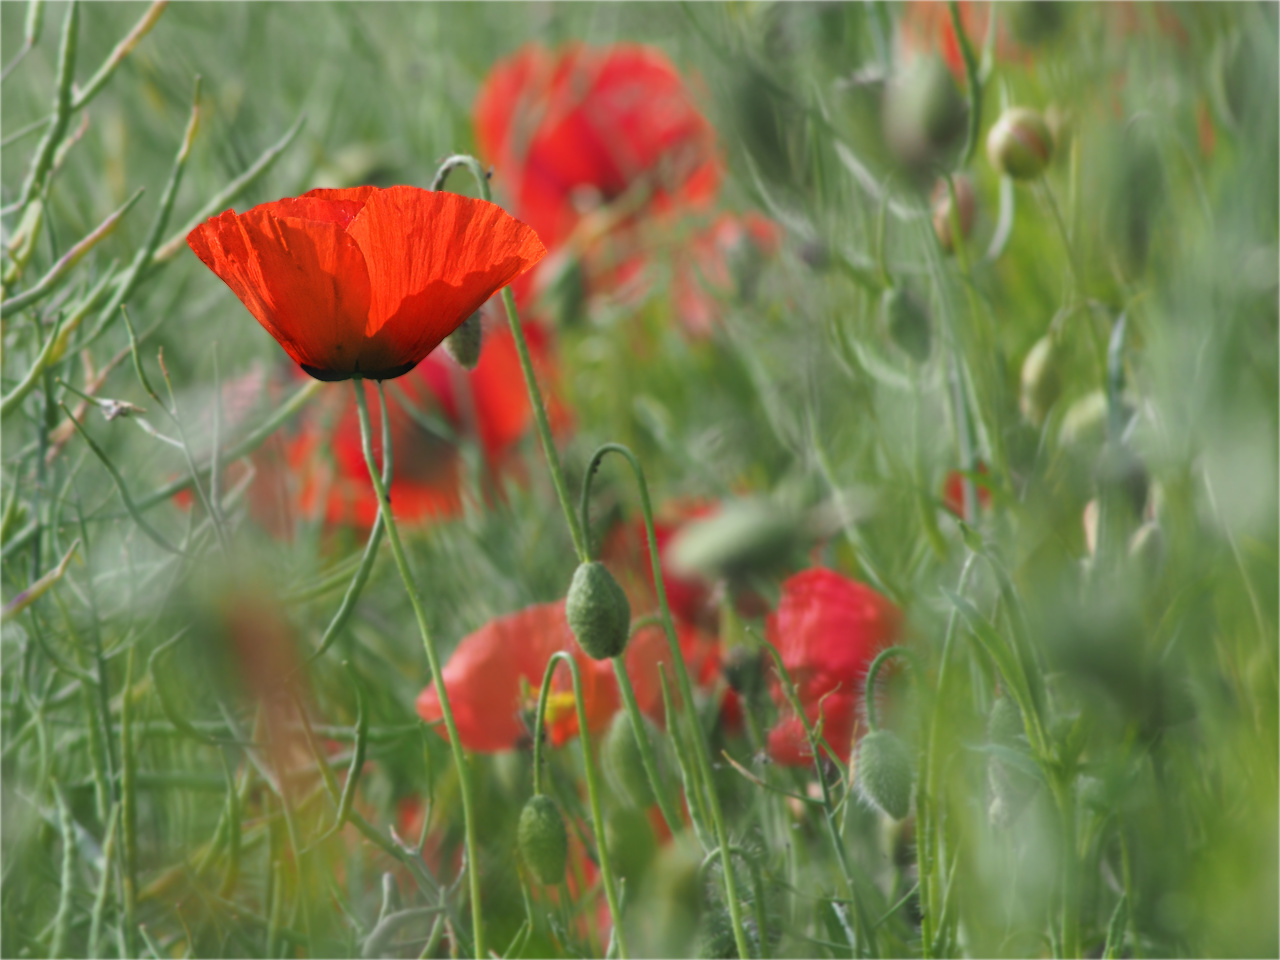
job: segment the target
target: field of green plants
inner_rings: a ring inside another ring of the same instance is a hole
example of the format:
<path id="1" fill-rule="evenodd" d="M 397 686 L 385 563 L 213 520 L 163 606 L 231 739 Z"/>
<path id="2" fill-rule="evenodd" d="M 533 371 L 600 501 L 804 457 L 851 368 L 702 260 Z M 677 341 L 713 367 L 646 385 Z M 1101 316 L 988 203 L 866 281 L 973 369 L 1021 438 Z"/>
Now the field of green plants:
<path id="1" fill-rule="evenodd" d="M 1131 957 L 1280 955 L 1280 342 L 1280 9 L 1274 3 L 104 3 L 0 2 L 0 550 L 0 955 L 7 957 Z"/>

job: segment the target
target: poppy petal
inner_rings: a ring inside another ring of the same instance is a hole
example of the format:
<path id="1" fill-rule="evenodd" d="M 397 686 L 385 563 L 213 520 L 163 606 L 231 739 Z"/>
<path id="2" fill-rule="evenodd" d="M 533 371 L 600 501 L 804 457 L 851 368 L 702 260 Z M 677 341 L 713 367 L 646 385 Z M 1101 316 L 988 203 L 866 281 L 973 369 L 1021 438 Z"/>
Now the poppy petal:
<path id="1" fill-rule="evenodd" d="M 260 323 L 279 342 L 293 360 L 307 368 L 350 375 L 359 359 L 363 338 L 362 319 L 367 315 L 370 298 L 369 276 L 360 249 L 337 222 L 276 217 L 259 207 L 239 216 L 229 210 L 194 229 L 187 242 L 204 263 L 231 288 Z"/>
<path id="2" fill-rule="evenodd" d="M 373 293 L 364 333 L 370 340 L 370 350 L 379 356 L 385 351 L 407 363 L 418 362 L 494 293 L 543 257 L 545 249 L 531 228 L 509 216 L 497 205 L 448 193 L 400 186 L 374 192 L 347 231 L 364 253 Z"/>

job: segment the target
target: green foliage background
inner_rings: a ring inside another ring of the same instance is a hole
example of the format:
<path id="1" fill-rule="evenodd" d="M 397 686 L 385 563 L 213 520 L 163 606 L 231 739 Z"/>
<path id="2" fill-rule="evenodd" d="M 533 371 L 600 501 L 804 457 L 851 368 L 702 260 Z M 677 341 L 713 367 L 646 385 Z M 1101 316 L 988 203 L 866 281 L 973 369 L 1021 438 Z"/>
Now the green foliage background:
<path id="1" fill-rule="evenodd" d="M 1060 27 L 1013 59 L 997 56 L 983 89 L 982 136 L 1006 103 L 1061 109 L 1070 125 L 1047 176 L 1080 265 L 1077 285 L 1044 187 L 1002 185 L 980 150 L 971 167 L 980 207 L 965 266 L 938 249 L 925 206 L 930 181 L 896 169 L 882 132 L 881 100 L 906 8 L 891 4 L 639 4 L 179 3 L 168 8 L 87 109 L 89 121 L 46 191 L 43 230 L 12 297 L 143 186 L 143 198 L 43 302 L 4 319 L 1 383 L 6 398 L 29 372 L 51 328 L 115 261 L 123 270 L 146 241 L 200 82 L 200 121 L 164 240 L 306 117 L 275 163 L 233 201 L 237 209 L 325 185 L 428 183 L 442 157 L 473 149 L 471 103 L 491 66 L 525 42 L 654 43 L 680 67 L 717 131 L 727 170 L 722 206 L 765 213 L 785 231 L 777 256 L 747 264 L 710 340 L 682 336 L 668 285 L 687 236 L 674 232 L 655 261 L 655 289 L 639 310 L 599 309 L 558 331 L 563 385 L 575 422 L 562 454 L 575 491 L 592 448 L 615 439 L 637 451 L 658 501 L 756 492 L 837 519 L 811 558 L 877 585 L 905 608 L 920 682 L 895 679 L 891 724 L 919 751 L 932 710 L 943 717 L 932 815 L 942 826 L 943 863 L 906 907 L 917 864 L 892 857 L 893 832 L 870 808 L 850 802 L 841 811 L 858 912 L 884 921 L 850 940 L 841 921 L 838 868 L 817 815 L 720 770 L 732 831 L 764 873 L 770 950 L 778 955 L 968 954 L 1272 955 L 1280 953 L 1277 925 L 1277 476 L 1280 217 L 1276 5 L 1065 5 Z M 46 464 L 50 433 L 85 385 L 81 348 L 101 366 L 122 355 L 97 395 L 146 407 L 149 423 L 169 429 L 136 379 L 119 315 L 91 312 L 63 354 L 3 419 L 3 587 L 9 606 L 82 538 L 63 579 L 3 626 L 3 890 L 0 950 L 4 955 L 401 955 L 468 949 L 465 885 L 423 873 L 387 838 L 402 800 L 431 794 L 443 851 L 460 846 L 456 783 L 442 740 L 420 733 L 412 703 L 428 676 L 402 585 L 383 560 L 334 650 L 307 669 L 314 714 L 344 771 L 356 722 L 356 676 L 371 727 L 358 804 L 383 846 L 352 830 L 323 842 L 297 873 L 280 802 L 243 748 L 205 743 L 175 728 L 156 694 L 160 683 L 198 735 L 243 738 L 255 722 L 211 617 L 224 562 L 202 513 L 159 501 L 146 519 L 191 555 L 177 562 L 140 533 L 105 468 L 76 435 Z M 526 438 L 529 483 L 509 483 L 504 502 L 411 533 L 410 548 L 433 630 L 446 649 L 496 615 L 562 596 L 576 564 L 534 438 Z M 205 449 L 214 385 L 259 368 L 291 392 L 279 349 L 183 244 L 127 298 L 146 370 L 158 385 L 161 348 L 183 420 Z M 945 473 L 963 465 L 956 410 L 968 410 L 994 504 L 976 526 L 984 549 L 1011 575 L 1013 608 L 986 560 L 975 562 L 967 595 L 990 631 L 1015 645 L 1021 615 L 1044 688 L 1050 767 L 1018 740 L 1011 756 L 992 752 L 984 728 L 999 679 L 968 621 L 960 620 L 948 687 L 934 688 L 968 541 L 938 501 Z M 530 956 L 603 950 L 605 943 L 523 896 L 514 850 L 515 819 L 529 791 L 529 752 L 476 758 L 489 945 Z M 1106 384 L 1106 345 L 1122 313 L 1126 449 L 1144 465 L 1164 551 L 1146 568 L 1114 542 L 1090 561 L 1080 515 L 1099 490 L 1100 432 L 1072 437 L 1067 412 Z M 702 888 L 612 793 L 607 801 L 636 940 L 654 954 L 732 951 L 714 881 Z M 352 533 L 306 529 L 277 542 L 231 507 L 235 564 L 251 567 L 309 651 L 332 616 L 361 545 Z M 48 3 L 39 40 L 0 88 L 7 271 L 21 211 L 12 211 L 41 132 L 21 132 L 50 113 L 66 3 Z M 186 473 L 184 456 L 125 418 L 89 414 L 85 425 L 137 499 Z M 1052 769 L 1070 803 L 1074 852 L 1064 852 L 1057 809 L 1043 786 L 1011 826 L 988 820 L 991 765 Z M 916 366 L 885 335 L 878 312 L 880 263 L 927 302 L 935 332 L 932 359 Z M 1039 430 L 1018 413 L 1020 367 L 1057 316 L 1061 393 Z M 126 3 L 82 5 L 76 80 L 83 84 L 147 8 Z M 103 858 L 112 798 L 136 793 L 136 861 Z M 771 770 L 744 740 L 713 731 L 715 745 L 783 789 L 804 792 L 813 774 Z M 638 515 L 631 481 L 611 465 L 599 481 L 595 517 Z M 2 2 L 0 63 L 20 56 L 28 4 Z M 580 750 L 566 747 L 553 766 L 560 802 L 576 806 Z M 107 776 L 128 713 L 137 773 L 131 785 Z M 332 814 L 322 801 L 297 816 L 304 846 L 319 839 Z M 276 390 L 226 427 L 228 443 L 271 414 Z M 121 876 L 132 869 L 142 892 L 129 929 Z M 1002 210 L 1013 215 L 1007 245 L 985 258 Z M 915 911 L 935 909 L 936 943 L 922 942 Z M 192 635 L 153 662 L 150 656 L 185 625 Z M 596 931 L 596 890 L 577 908 Z M 437 915 L 454 935 L 427 942 Z M 1089 305 L 1063 315 L 1078 290 Z"/>

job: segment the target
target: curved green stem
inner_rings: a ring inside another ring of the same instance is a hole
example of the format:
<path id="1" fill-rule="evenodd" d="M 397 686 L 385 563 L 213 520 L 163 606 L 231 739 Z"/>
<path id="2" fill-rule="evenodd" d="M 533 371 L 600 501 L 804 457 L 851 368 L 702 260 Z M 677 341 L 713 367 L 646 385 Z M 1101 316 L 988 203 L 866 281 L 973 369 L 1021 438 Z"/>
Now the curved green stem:
<path id="1" fill-rule="evenodd" d="M 541 752 L 545 711 L 551 682 L 556 666 L 563 661 L 568 667 L 571 674 L 582 748 L 587 789 L 601 875 L 611 915 L 619 956 L 625 960 L 629 955 L 623 930 L 616 882 L 611 865 L 604 830 L 604 819 L 600 802 L 598 778 L 592 755 L 585 704 L 578 665 L 570 653 L 559 650 L 551 656 L 545 669 L 540 691 L 535 722 L 534 741 L 534 793 L 540 793 Z"/>
<path id="2" fill-rule="evenodd" d="M 965 143 L 962 155 L 961 166 L 967 166 L 971 161 L 977 146 L 981 125 L 981 107 L 982 87 L 977 59 L 962 24 L 957 0 L 949 0 L 948 5 L 953 30 L 959 46 L 965 69 L 969 110 L 968 124 Z"/>
<path id="3" fill-rule="evenodd" d="M 444 681 L 441 663 L 427 623 L 425 612 L 411 573 L 391 510 L 389 498 L 373 456 L 370 418 L 362 379 L 356 378 L 354 384 L 364 458 L 378 500 L 379 512 L 386 530 L 395 563 L 403 581 L 417 622 L 444 719 L 455 764 L 458 770 L 459 790 L 462 803 L 475 952 L 477 959 L 486 957 L 481 901 L 471 777 Z M 379 382 L 380 401 L 385 408 L 385 395 Z"/>
<path id="4" fill-rule="evenodd" d="M 730 861 L 728 834 L 718 794 L 713 785 L 709 750 L 704 731 L 696 720 L 692 687 L 672 619 L 661 568 L 650 498 L 642 467 L 630 449 L 619 443 L 609 443 L 599 447 L 589 462 L 584 479 L 582 506 L 583 514 L 583 530 L 587 529 L 586 521 L 592 480 L 604 457 L 611 452 L 617 453 L 625 458 L 631 467 L 639 490 L 653 577 L 664 628 L 671 653 L 683 706 L 695 721 L 691 723 L 696 760 L 706 786 L 708 805 L 724 867 L 724 881 L 735 941 L 739 954 L 744 960 L 750 956 L 733 872 Z"/>
<path id="5" fill-rule="evenodd" d="M 526 384 L 537 430 L 555 489 L 567 522 L 576 552 L 581 562 L 588 561 L 588 551 L 583 532 L 570 504 L 567 485 L 555 446 L 545 405 L 537 383 L 531 357 L 510 286 L 502 289 L 502 297 Z M 472 173 L 483 199 L 491 203 L 491 193 L 487 177 L 478 160 L 468 155 L 458 154 L 445 159 L 433 179 L 432 190 L 441 190 L 448 175 L 453 169 L 464 166 Z"/>

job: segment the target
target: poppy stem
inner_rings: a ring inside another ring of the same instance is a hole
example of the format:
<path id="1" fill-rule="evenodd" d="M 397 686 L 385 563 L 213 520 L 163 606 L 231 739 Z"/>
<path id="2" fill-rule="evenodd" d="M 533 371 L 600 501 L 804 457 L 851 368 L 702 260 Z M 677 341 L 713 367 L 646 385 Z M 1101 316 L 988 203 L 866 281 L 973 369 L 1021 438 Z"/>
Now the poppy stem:
<path id="1" fill-rule="evenodd" d="M 444 681 L 440 659 L 428 626 L 424 609 L 408 564 L 390 506 L 389 498 L 373 455 L 371 422 L 362 378 L 354 378 L 354 385 L 364 458 L 378 500 L 379 510 L 396 566 L 404 583 L 417 622 L 444 719 L 455 764 L 458 770 L 459 788 L 463 811 L 468 878 L 470 891 L 475 955 L 478 959 L 486 956 L 480 889 L 471 777 Z M 379 383 L 380 402 L 385 406 L 385 396 Z"/>
<path id="2" fill-rule="evenodd" d="M 585 775 L 598 860 L 606 896 L 612 918 L 618 957 L 626 960 L 629 956 L 623 929 L 616 882 L 612 869 L 605 834 L 605 823 L 599 797 L 598 777 L 591 751 L 587 717 L 579 667 L 572 655 L 565 651 L 556 651 L 549 660 L 543 676 L 535 721 L 534 742 L 534 793 L 540 793 L 540 767 L 544 716 L 552 678 L 557 665 L 562 662 L 570 669 L 583 756 Z"/>
<path id="3" fill-rule="evenodd" d="M 580 562 L 589 562 L 589 548 L 572 507 L 562 467 L 554 444 L 546 408 L 537 381 L 526 339 L 523 332 L 513 294 L 508 285 L 501 293 L 528 392 L 537 430 L 555 489 L 563 511 Z M 441 165 L 432 181 L 432 190 L 441 190 L 449 173 L 457 167 L 466 167 L 472 174 L 482 198 L 492 203 L 488 179 L 476 157 L 464 154 L 449 156 Z"/>
<path id="4" fill-rule="evenodd" d="M 591 482 L 603 459 L 610 451 L 623 456 L 631 466 L 639 490 L 653 577 L 663 624 L 675 669 L 678 687 L 685 711 L 689 711 L 694 722 L 690 724 L 696 761 L 705 785 L 709 809 L 723 868 L 725 888 L 738 955 L 744 959 L 751 956 L 745 932 L 736 882 L 731 863 L 730 846 L 722 808 L 711 771 L 710 754 L 704 731 L 696 719 L 692 688 L 674 625 L 665 588 L 653 519 L 653 512 L 643 469 L 632 451 L 623 444 L 607 443 L 598 448 L 588 464 L 584 479 L 582 502 L 582 527 L 587 530 Z M 633 715 L 632 722 L 640 741 L 640 730 Z"/>

